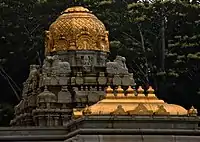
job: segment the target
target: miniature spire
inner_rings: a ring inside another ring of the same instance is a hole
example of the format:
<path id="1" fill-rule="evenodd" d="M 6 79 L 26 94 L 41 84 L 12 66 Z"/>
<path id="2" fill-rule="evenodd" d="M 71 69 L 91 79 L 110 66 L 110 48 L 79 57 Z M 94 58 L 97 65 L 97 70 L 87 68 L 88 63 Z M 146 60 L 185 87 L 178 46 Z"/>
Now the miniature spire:
<path id="1" fill-rule="evenodd" d="M 48 90 L 48 88 L 45 84 L 44 92 L 47 92 Z"/>
<path id="2" fill-rule="evenodd" d="M 130 85 L 126 91 L 127 93 L 127 97 L 135 97 L 134 90 Z"/>
<path id="3" fill-rule="evenodd" d="M 197 116 L 198 112 L 197 109 L 193 108 L 195 107 L 193 106 L 189 109 L 188 114 L 190 116 Z"/>
<path id="4" fill-rule="evenodd" d="M 122 86 L 118 86 L 117 91 L 116 89 L 117 93 L 117 97 L 125 97 L 124 92 L 124 90 L 120 87 Z"/>
<path id="5" fill-rule="evenodd" d="M 157 96 L 154 94 L 154 90 L 151 85 L 150 87 L 149 85 L 149 89 L 147 90 L 148 94 L 147 96 L 150 97 L 155 98 Z"/>
<path id="6" fill-rule="evenodd" d="M 115 97 L 113 93 L 113 90 L 109 85 L 106 90 L 106 98 L 111 98 Z"/>
<path id="7" fill-rule="evenodd" d="M 137 88 L 138 95 L 136 96 L 141 97 L 145 97 L 144 90 L 142 87 L 143 86 L 139 86 L 138 90 Z"/>

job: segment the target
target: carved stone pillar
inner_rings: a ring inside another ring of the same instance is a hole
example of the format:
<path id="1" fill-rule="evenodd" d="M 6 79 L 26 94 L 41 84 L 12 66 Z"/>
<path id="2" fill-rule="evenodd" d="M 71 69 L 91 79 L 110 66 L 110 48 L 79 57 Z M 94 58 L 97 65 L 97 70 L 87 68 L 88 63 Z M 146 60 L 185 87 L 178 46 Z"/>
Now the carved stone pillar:
<path id="1" fill-rule="evenodd" d="M 59 126 L 59 116 L 54 116 L 54 120 L 55 126 Z"/>
<path id="2" fill-rule="evenodd" d="M 46 126 L 46 120 L 44 116 L 38 116 L 38 120 L 39 126 Z"/>
<path id="3" fill-rule="evenodd" d="M 53 116 L 49 114 L 47 117 L 47 126 L 54 126 L 54 123 Z"/>
<path id="4" fill-rule="evenodd" d="M 70 115 L 62 115 L 61 119 L 62 117 L 62 125 L 65 126 L 66 126 L 70 119 Z"/>

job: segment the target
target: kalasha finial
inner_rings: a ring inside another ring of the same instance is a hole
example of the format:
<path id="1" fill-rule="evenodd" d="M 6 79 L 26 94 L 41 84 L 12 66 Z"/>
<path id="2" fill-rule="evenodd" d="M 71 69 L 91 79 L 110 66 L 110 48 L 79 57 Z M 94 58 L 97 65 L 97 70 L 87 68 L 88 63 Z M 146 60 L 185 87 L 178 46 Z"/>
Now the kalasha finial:
<path id="1" fill-rule="evenodd" d="M 134 94 L 134 90 L 130 85 L 126 91 L 127 93 L 127 97 L 134 97 L 135 95 Z"/>
<path id="2" fill-rule="evenodd" d="M 156 97 L 154 93 L 154 88 L 153 90 L 152 86 L 149 86 L 149 89 L 147 91 L 148 93 L 148 97 Z"/>
<path id="3" fill-rule="evenodd" d="M 138 93 L 143 94 L 144 92 L 144 88 L 143 90 L 142 86 L 139 86 L 139 88 L 137 90 Z"/>
<path id="4" fill-rule="evenodd" d="M 109 85 L 106 89 L 106 93 L 113 93 L 113 90 Z"/>
<path id="5" fill-rule="evenodd" d="M 117 91 L 116 89 L 117 93 L 117 97 L 125 97 L 124 92 L 124 90 L 120 87 L 122 86 L 118 86 Z"/>
<path id="6" fill-rule="evenodd" d="M 111 98 L 115 97 L 113 93 L 113 90 L 109 85 L 106 90 L 106 98 Z"/>
<path id="7" fill-rule="evenodd" d="M 152 86 L 149 86 L 149 89 L 147 90 L 149 94 L 153 94 L 154 92 L 154 88 L 153 90 Z"/>
<path id="8" fill-rule="evenodd" d="M 144 92 L 144 88 L 143 90 L 142 86 L 139 86 L 138 90 L 137 88 L 138 95 L 136 96 L 140 97 L 144 97 L 145 96 Z"/>

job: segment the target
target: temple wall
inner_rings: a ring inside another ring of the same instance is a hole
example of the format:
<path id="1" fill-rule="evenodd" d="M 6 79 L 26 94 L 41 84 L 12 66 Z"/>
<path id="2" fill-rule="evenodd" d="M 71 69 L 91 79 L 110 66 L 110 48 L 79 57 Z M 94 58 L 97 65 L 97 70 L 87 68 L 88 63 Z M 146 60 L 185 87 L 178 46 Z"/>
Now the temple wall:
<path id="1" fill-rule="evenodd" d="M 85 135 L 83 136 L 75 137 L 71 139 L 64 141 L 66 142 L 70 142 L 74 141 L 79 142 L 198 142 L 200 141 L 200 137 L 198 136 L 184 136 L 164 135 Z"/>
<path id="2" fill-rule="evenodd" d="M 19 127 L 17 128 L 0 128 L 0 142 L 8 142 L 6 141 L 13 142 L 57 142 L 199 142 L 200 140 L 200 130 L 198 129 L 187 130 L 175 129 L 160 129 L 162 130 L 156 129 L 80 129 L 70 132 L 68 132 L 66 128 L 62 127 L 53 128 L 36 128 L 32 127 L 32 128 Z"/>
<path id="3" fill-rule="evenodd" d="M 6 141 L 13 142 L 62 142 L 67 139 L 66 138 L 65 135 L 67 134 L 67 130 L 63 127 L 42 127 L 0 127 L 0 142 L 8 142 Z"/>

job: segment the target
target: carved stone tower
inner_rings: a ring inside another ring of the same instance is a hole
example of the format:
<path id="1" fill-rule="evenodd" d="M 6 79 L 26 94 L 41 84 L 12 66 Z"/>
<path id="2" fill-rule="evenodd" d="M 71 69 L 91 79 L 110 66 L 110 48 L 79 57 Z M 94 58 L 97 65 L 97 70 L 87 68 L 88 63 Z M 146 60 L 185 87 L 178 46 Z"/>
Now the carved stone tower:
<path id="1" fill-rule="evenodd" d="M 35 65 L 30 65 L 30 73 L 28 78 L 24 84 L 22 99 L 19 104 L 15 108 L 15 117 L 11 122 L 12 125 L 23 126 L 64 126 L 71 118 L 73 109 L 79 109 L 83 108 L 87 105 L 91 105 L 101 100 L 104 95 L 104 90 L 107 85 L 114 87 L 121 85 L 120 86 L 127 88 L 129 85 L 134 86 L 135 84 L 133 79 L 133 75 L 129 73 L 125 63 L 125 58 L 118 55 L 113 62 L 108 62 L 107 59 L 109 48 L 108 32 L 102 22 L 86 8 L 78 6 L 76 7 L 68 8 L 58 17 L 56 21 L 52 23 L 48 31 L 46 31 L 45 46 L 45 59 L 42 67 Z"/>

